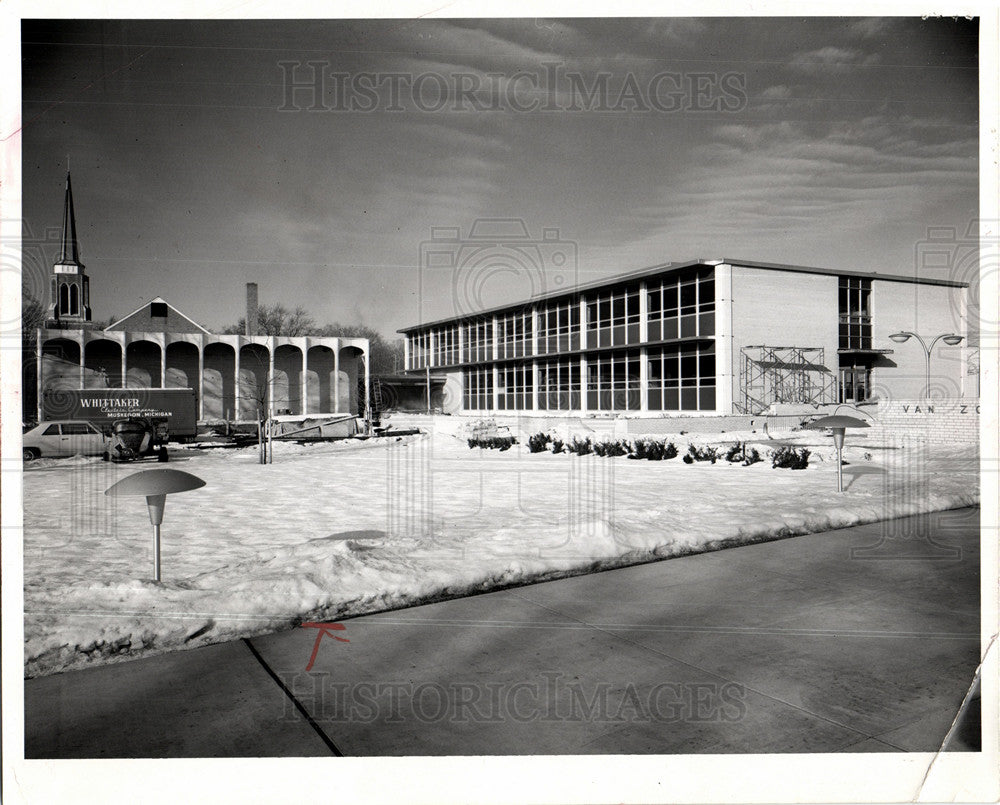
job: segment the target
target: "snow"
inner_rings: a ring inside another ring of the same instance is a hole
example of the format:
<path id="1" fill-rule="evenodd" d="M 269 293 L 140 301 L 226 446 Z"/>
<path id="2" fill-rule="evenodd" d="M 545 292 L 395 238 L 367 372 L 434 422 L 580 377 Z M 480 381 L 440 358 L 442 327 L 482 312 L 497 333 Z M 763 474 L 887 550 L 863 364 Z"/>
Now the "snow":
<path id="1" fill-rule="evenodd" d="M 664 462 L 527 452 L 527 435 L 539 428 L 526 421 L 517 446 L 505 452 L 467 448 L 469 419 L 438 418 L 429 433 L 413 436 L 309 445 L 275 444 L 273 465 L 258 465 L 256 449 L 174 450 L 169 466 L 204 478 L 206 487 L 167 499 L 162 536 L 163 583 L 152 583 L 151 530 L 143 498 L 105 498 L 103 491 L 127 474 L 164 465 L 117 465 L 87 458 L 37 461 L 24 466 L 25 675 L 33 676 L 289 628 L 303 621 L 326 621 L 537 580 L 977 503 L 979 499 L 978 451 L 974 445 L 929 445 L 914 441 L 882 442 L 851 431 L 844 454 L 845 494 L 836 493 L 835 452 L 830 437 L 819 432 L 745 433 L 666 437 L 684 453 L 689 443 L 728 445 L 738 439 L 750 439 L 762 454 L 785 442 L 813 451 L 806 470 L 771 469 L 770 460 L 747 467 L 724 462 L 685 465 L 679 457 Z"/>

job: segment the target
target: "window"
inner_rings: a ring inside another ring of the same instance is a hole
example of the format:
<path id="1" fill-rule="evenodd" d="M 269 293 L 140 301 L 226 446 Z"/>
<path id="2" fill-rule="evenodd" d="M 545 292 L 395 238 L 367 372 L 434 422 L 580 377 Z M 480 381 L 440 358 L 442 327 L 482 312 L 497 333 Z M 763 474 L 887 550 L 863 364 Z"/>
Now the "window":
<path id="1" fill-rule="evenodd" d="M 565 302 L 550 304 L 538 310 L 538 354 L 549 354 L 580 349 L 580 310 L 579 303 L 573 299 Z"/>
<path id="2" fill-rule="evenodd" d="M 498 410 L 529 410 L 533 408 L 533 374 L 531 365 L 515 365 L 498 368 L 497 405 Z"/>
<path id="3" fill-rule="evenodd" d="M 493 380 L 491 368 L 481 367 L 463 370 L 463 406 L 465 410 L 487 410 L 493 408 Z"/>
<path id="4" fill-rule="evenodd" d="M 500 316 L 497 321 L 497 342 L 498 358 L 510 358 L 528 356 L 532 354 L 532 317 L 530 309 Z"/>
<path id="5" fill-rule="evenodd" d="M 59 310 L 60 314 L 69 315 L 69 289 L 67 283 L 61 283 L 59 286 Z"/>
<path id="6" fill-rule="evenodd" d="M 482 320 L 462 323 L 463 351 L 462 362 L 473 362 L 489 360 L 493 359 L 493 331 L 492 320 Z"/>
<path id="7" fill-rule="evenodd" d="M 675 411 L 684 410 L 713 411 L 716 406 L 716 385 L 714 345 L 701 345 L 669 346 L 648 349 L 648 381 L 647 402 L 649 410 Z"/>
<path id="8" fill-rule="evenodd" d="M 633 285 L 603 293 L 587 301 L 587 347 L 592 348 L 639 343 L 640 312 L 639 307 L 639 285 Z"/>
<path id="9" fill-rule="evenodd" d="M 150 316 L 154 318 L 166 318 L 168 315 L 168 308 L 166 302 L 152 302 L 150 305 Z"/>
<path id="10" fill-rule="evenodd" d="M 458 347 L 459 333 L 457 324 L 439 329 L 434 332 L 434 366 L 443 366 L 459 363 L 459 351 Z"/>
<path id="11" fill-rule="evenodd" d="M 588 360 L 587 373 L 587 409 L 596 411 L 639 410 L 641 406 L 640 392 L 640 361 L 638 353 L 615 352 L 593 357 Z"/>
<path id="12" fill-rule="evenodd" d="M 62 425 L 62 435 L 93 435 L 93 432 L 87 424 L 88 423 L 66 423 Z"/>
<path id="13" fill-rule="evenodd" d="M 79 287 L 74 283 L 69 286 L 69 301 L 70 315 L 79 315 Z"/>
<path id="14" fill-rule="evenodd" d="M 51 425 L 41 434 L 44 436 L 59 436 L 59 425 Z"/>
<path id="15" fill-rule="evenodd" d="M 578 359 L 568 359 L 568 360 L 539 363 L 539 387 L 538 400 L 539 408 L 545 410 L 581 410 L 580 364 Z"/>
<path id="16" fill-rule="evenodd" d="M 870 370 L 868 366 L 854 363 L 840 368 L 840 393 L 839 402 L 844 403 L 854 403 L 865 402 L 869 397 L 871 385 L 870 380 Z"/>
<path id="17" fill-rule="evenodd" d="M 859 277 L 841 277 L 839 281 L 839 295 L 838 304 L 840 316 L 839 333 L 840 349 L 871 350 L 871 314 L 870 309 L 871 279 Z"/>
<path id="18" fill-rule="evenodd" d="M 430 358 L 430 338 L 429 333 L 424 332 L 409 336 L 409 343 L 410 347 L 409 354 L 410 362 L 409 369 L 418 369 L 428 367 Z"/>
<path id="19" fill-rule="evenodd" d="M 715 337 L 715 304 L 714 269 L 709 266 L 679 272 L 670 277 L 649 282 L 647 288 L 647 337 L 650 342 L 696 337 Z"/>

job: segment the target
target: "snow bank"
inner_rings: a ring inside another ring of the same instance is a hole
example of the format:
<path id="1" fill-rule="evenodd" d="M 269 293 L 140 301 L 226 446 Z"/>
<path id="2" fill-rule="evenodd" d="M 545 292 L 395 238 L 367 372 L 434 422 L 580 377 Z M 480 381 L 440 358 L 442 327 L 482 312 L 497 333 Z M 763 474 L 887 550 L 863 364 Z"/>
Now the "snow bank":
<path id="1" fill-rule="evenodd" d="M 812 450 L 808 470 L 773 470 L 769 461 L 747 467 L 725 463 L 684 465 L 680 458 L 660 462 L 527 452 L 525 431 L 511 451 L 469 450 L 464 440 L 469 422 L 457 420 L 429 435 L 305 446 L 276 444 L 274 465 L 259 466 L 255 447 L 242 450 L 179 450 L 170 465 L 206 479 L 205 488 L 168 498 L 163 528 L 163 584 L 151 583 L 151 530 L 142 498 L 109 500 L 102 492 L 118 479 L 148 466 L 115 465 L 81 458 L 27 465 L 24 475 L 25 605 L 25 674 L 31 676 L 288 628 L 302 621 L 325 621 L 543 579 L 977 503 L 979 498 L 978 458 L 973 447 L 875 443 L 851 434 L 845 453 L 845 494 L 835 493 L 835 454 L 829 437 L 815 432 L 787 433 L 777 442 L 760 433 L 724 434 L 725 439 L 670 436 L 683 455 L 689 444 L 727 444 L 747 438 L 763 453 L 784 441 Z"/>

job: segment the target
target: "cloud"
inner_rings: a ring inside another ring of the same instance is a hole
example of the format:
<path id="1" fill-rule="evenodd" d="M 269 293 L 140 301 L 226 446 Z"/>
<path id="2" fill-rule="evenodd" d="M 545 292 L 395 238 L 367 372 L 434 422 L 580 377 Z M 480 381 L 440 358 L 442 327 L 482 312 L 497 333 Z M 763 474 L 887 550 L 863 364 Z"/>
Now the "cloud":
<path id="1" fill-rule="evenodd" d="M 790 68 L 808 75 L 841 74 L 860 67 L 871 67 L 880 63 L 880 57 L 878 53 L 866 54 L 860 50 L 843 48 L 832 46 L 827 46 L 819 49 L 795 53 L 788 63 Z"/>

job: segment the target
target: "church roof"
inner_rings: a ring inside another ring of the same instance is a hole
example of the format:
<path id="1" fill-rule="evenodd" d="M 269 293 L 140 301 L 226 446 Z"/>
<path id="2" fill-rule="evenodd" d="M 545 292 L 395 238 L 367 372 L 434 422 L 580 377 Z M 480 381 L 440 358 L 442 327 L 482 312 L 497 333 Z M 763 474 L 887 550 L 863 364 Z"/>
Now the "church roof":
<path id="1" fill-rule="evenodd" d="M 72 193 L 70 173 L 67 172 L 61 244 L 60 264 L 82 266 L 79 257 L 79 248 L 76 230 L 75 215 Z"/>
<path id="2" fill-rule="evenodd" d="M 105 331 L 126 331 L 133 329 L 140 331 L 148 331 L 149 327 L 145 325 L 147 311 L 153 303 L 163 303 L 181 319 L 193 326 L 196 330 L 210 335 L 210 331 L 180 311 L 161 297 L 158 296 L 145 302 L 135 310 L 104 328 Z M 195 330 L 182 330 L 173 325 L 169 331 L 176 332 L 192 332 Z M 132 319 L 138 326 L 141 322 L 143 326 L 129 327 L 128 324 Z"/>

